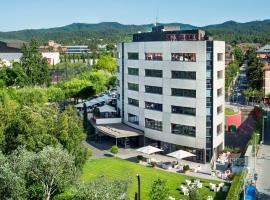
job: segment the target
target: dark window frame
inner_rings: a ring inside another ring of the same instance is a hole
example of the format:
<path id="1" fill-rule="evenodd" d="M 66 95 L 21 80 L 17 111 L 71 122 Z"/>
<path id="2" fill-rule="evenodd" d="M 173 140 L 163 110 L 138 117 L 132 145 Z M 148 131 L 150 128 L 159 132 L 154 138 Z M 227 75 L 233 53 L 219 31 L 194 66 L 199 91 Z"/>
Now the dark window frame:
<path id="1" fill-rule="evenodd" d="M 171 123 L 171 133 L 173 134 L 187 136 L 192 137 L 196 137 L 196 127 L 192 126 L 177 124 Z"/>
<path id="2" fill-rule="evenodd" d="M 151 77 L 162 78 L 163 76 L 163 71 L 162 70 L 152 69 L 145 69 L 145 77 Z"/>
<path id="3" fill-rule="evenodd" d="M 156 94 L 162 95 L 163 93 L 163 88 L 158 86 L 153 86 L 145 85 L 145 93 Z"/>
<path id="4" fill-rule="evenodd" d="M 196 98 L 196 90 L 185 89 L 175 88 L 171 88 L 171 96 L 182 97 L 192 98 Z"/>

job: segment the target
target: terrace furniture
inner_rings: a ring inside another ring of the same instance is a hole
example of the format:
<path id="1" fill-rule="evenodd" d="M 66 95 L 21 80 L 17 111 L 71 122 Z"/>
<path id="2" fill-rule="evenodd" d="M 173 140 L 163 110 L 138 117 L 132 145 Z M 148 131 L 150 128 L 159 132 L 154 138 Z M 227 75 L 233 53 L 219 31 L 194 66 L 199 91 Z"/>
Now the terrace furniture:
<path id="1" fill-rule="evenodd" d="M 216 187 L 216 184 L 214 184 L 210 182 L 209 184 L 210 190 L 214 191 Z"/>
<path id="2" fill-rule="evenodd" d="M 201 189 L 203 185 L 203 184 L 199 182 L 199 183 L 196 184 L 197 188 Z"/>
<path id="3" fill-rule="evenodd" d="M 208 200 L 213 200 L 213 197 L 212 196 L 208 196 L 207 199 Z"/>
<path id="4" fill-rule="evenodd" d="M 219 185 L 219 187 L 223 188 L 225 184 L 223 183 L 225 182 L 221 182 Z"/>
<path id="5" fill-rule="evenodd" d="M 186 185 L 188 185 L 188 187 L 191 183 L 191 181 L 189 180 L 185 180 Z"/>
<path id="6" fill-rule="evenodd" d="M 183 187 L 182 186 L 181 191 L 185 196 L 188 196 L 189 194 L 189 190 L 187 189 L 189 188 Z"/>
<path id="7" fill-rule="evenodd" d="M 220 186 L 216 187 L 215 185 L 214 192 L 219 192 L 221 188 Z"/>

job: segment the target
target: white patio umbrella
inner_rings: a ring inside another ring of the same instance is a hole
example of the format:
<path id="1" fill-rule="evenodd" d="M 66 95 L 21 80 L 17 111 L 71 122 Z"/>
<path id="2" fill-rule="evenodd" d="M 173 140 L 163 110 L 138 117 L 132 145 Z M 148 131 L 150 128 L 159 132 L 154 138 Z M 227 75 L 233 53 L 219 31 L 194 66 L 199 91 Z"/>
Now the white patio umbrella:
<path id="1" fill-rule="evenodd" d="M 157 148 L 150 145 L 143 147 L 136 150 L 136 151 L 147 154 L 149 155 L 154 153 L 164 151 L 161 149 Z"/>
<path id="2" fill-rule="evenodd" d="M 181 159 L 189 157 L 192 157 L 197 156 L 189 152 L 183 150 L 179 150 L 168 154 L 166 155 L 172 157 L 173 157 L 177 159 Z"/>

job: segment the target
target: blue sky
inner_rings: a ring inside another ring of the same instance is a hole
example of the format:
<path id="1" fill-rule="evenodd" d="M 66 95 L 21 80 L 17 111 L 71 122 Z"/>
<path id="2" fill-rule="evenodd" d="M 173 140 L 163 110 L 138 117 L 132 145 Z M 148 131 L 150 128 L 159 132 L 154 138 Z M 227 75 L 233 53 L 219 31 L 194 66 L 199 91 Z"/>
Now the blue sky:
<path id="1" fill-rule="evenodd" d="M 201 26 L 210 24 L 221 23 L 225 21 L 232 20 L 240 22 L 244 22 L 256 20 L 270 19 L 269 10 L 270 4 L 270 0 L 181 0 L 2 0 L 0 7 L 0 31 L 6 31 L 33 28 L 44 28 L 61 26 L 76 22 L 89 23 L 96 23 L 104 21 L 116 21 L 125 24 L 144 24 L 153 23 L 157 15 L 160 22 L 177 22 L 188 23 L 194 25 Z"/>

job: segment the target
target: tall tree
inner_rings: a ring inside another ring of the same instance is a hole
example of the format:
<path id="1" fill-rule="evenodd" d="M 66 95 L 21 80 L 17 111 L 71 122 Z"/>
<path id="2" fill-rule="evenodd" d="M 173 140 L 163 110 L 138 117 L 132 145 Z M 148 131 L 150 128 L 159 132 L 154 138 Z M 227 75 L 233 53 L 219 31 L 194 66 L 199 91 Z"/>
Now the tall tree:
<path id="1" fill-rule="evenodd" d="M 38 184 L 42 187 L 44 200 L 50 200 L 53 195 L 58 191 L 61 191 L 65 187 L 70 185 L 73 181 L 75 177 L 75 170 L 74 159 L 68 153 L 68 152 L 60 148 L 45 147 L 41 152 L 37 153 L 31 163 L 30 171 L 29 172 L 29 176 Z"/>
<path id="2" fill-rule="evenodd" d="M 107 55 L 101 55 L 97 63 L 96 68 L 100 70 L 104 70 L 108 71 L 112 73 L 115 73 L 116 71 L 116 59 L 111 56 Z"/>
<path id="3" fill-rule="evenodd" d="M 31 85 L 41 85 L 48 84 L 49 80 L 48 63 L 46 58 L 43 58 L 41 52 L 39 51 L 39 47 L 38 42 L 34 39 L 32 39 L 29 45 L 25 44 L 23 45 L 22 50 L 23 56 L 22 54 L 21 60 L 21 64 L 24 71 L 28 78 L 28 83 Z"/>

